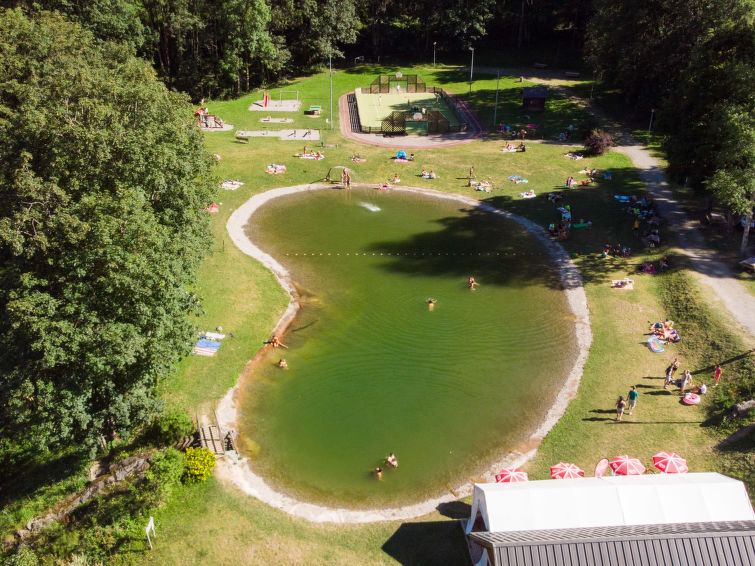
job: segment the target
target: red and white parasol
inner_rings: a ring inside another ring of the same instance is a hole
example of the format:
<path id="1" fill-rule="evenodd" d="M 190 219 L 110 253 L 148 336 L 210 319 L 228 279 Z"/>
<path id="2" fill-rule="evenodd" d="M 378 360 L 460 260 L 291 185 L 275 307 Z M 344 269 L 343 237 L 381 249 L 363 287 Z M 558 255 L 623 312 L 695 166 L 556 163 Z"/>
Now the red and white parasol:
<path id="1" fill-rule="evenodd" d="M 654 466 L 665 473 L 684 473 L 688 472 L 688 467 L 685 459 L 675 453 L 671 453 L 663 451 L 653 456 L 653 460 Z"/>
<path id="2" fill-rule="evenodd" d="M 497 483 L 505 483 L 524 482 L 528 481 L 528 477 L 527 473 L 515 468 L 503 468 L 495 477 Z"/>
<path id="3" fill-rule="evenodd" d="M 572 463 L 560 462 L 550 468 L 552 479 L 572 479 L 584 477 L 584 471 Z"/>
<path id="4" fill-rule="evenodd" d="M 626 455 L 622 455 L 614 458 L 609 464 L 614 473 L 618 475 L 640 475 L 645 472 L 645 468 L 639 459 Z"/>

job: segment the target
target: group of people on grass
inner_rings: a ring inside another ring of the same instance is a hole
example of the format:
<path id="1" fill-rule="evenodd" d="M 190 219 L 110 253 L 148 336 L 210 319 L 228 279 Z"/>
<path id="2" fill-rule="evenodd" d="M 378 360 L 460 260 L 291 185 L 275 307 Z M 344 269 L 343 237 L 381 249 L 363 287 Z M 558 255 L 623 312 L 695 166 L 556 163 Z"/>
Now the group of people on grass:
<path id="1" fill-rule="evenodd" d="M 668 390 L 673 383 L 679 387 L 679 392 L 685 402 L 688 397 L 693 397 L 703 395 L 708 392 L 708 386 L 703 382 L 696 386 L 690 369 L 683 370 L 681 378 L 676 378 L 676 373 L 680 365 L 679 359 L 674 358 L 673 362 L 665 369 L 665 377 L 664 390 Z M 636 407 L 639 394 L 637 387 L 633 385 L 625 398 L 623 395 L 619 395 L 615 406 L 616 410 L 616 420 L 621 421 L 625 412 L 631 415 L 633 411 Z M 714 387 L 717 387 L 722 374 L 722 370 L 720 364 L 716 364 L 714 371 Z M 687 404 L 696 404 L 696 402 Z"/>

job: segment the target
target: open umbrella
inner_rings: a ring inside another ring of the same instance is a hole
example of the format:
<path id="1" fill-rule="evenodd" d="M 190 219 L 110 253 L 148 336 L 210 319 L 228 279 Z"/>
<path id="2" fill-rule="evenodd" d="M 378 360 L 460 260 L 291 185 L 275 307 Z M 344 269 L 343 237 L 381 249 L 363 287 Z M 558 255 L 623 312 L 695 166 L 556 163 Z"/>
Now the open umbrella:
<path id="1" fill-rule="evenodd" d="M 603 476 L 609 468 L 609 460 L 606 458 L 602 458 L 596 465 L 594 472 L 594 477 L 598 478 Z"/>
<path id="2" fill-rule="evenodd" d="M 645 472 L 645 468 L 642 464 L 639 459 L 626 455 L 622 455 L 614 458 L 609 464 L 614 473 L 618 475 L 640 475 Z"/>
<path id="3" fill-rule="evenodd" d="M 557 465 L 550 467 L 552 479 L 571 479 L 584 477 L 584 471 L 572 463 L 560 462 Z"/>
<path id="4" fill-rule="evenodd" d="M 671 453 L 663 451 L 653 456 L 653 462 L 656 468 L 666 473 L 684 473 L 688 472 L 688 467 L 685 459 L 675 453 Z"/>
<path id="5" fill-rule="evenodd" d="M 520 470 L 515 468 L 503 468 L 495 477 L 497 483 L 505 483 L 524 482 L 528 481 L 528 475 Z"/>

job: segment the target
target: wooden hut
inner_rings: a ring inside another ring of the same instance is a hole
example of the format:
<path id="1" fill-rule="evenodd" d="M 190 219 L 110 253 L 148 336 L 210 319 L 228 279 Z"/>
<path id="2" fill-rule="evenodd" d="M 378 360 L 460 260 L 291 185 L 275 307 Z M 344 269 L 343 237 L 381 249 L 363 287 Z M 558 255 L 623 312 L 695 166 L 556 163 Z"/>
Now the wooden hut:
<path id="1" fill-rule="evenodd" d="M 542 111 L 545 110 L 545 104 L 548 94 L 547 87 L 543 86 L 539 86 L 535 87 L 523 87 L 523 97 L 522 102 L 524 110 Z"/>

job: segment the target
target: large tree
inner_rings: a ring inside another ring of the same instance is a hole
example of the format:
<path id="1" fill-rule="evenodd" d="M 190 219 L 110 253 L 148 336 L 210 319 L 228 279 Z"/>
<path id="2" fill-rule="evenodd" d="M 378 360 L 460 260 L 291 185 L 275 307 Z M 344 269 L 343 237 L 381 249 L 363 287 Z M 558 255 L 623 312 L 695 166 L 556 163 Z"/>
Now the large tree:
<path id="1" fill-rule="evenodd" d="M 191 319 L 200 307 L 193 289 L 194 277 L 209 238 L 208 221 L 203 210 L 211 201 L 215 187 L 211 177 L 211 163 L 185 97 L 167 90 L 148 63 L 138 59 L 122 44 L 95 41 L 90 32 L 53 14 L 40 13 L 29 19 L 19 10 L 0 10 L 0 195 L 0 379 L 0 436 L 32 438 L 39 447 L 80 441 L 91 446 L 100 435 L 110 438 L 146 421 L 157 406 L 155 387 L 181 355 L 186 353 L 192 333 Z"/>

